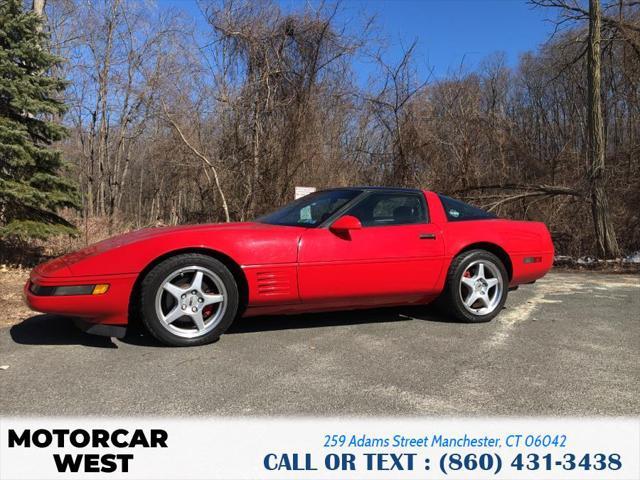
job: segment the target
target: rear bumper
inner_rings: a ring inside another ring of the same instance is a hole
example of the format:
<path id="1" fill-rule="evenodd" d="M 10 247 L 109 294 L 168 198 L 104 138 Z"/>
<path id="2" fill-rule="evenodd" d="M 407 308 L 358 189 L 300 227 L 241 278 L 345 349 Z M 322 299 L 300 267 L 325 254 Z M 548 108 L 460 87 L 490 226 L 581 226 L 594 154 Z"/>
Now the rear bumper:
<path id="1" fill-rule="evenodd" d="M 103 324 L 113 326 L 125 326 L 128 322 L 128 314 L 130 297 L 136 278 L 135 274 L 82 277 L 44 277 L 33 271 L 30 278 L 25 285 L 23 290 L 25 302 L 29 308 L 35 311 L 79 318 L 85 323 L 94 324 Z M 68 295 L 64 296 L 48 295 L 35 295 L 30 289 L 31 283 L 45 287 L 100 284 L 109 284 L 109 288 L 106 293 L 99 295 Z"/>
<path id="2" fill-rule="evenodd" d="M 511 259 L 513 271 L 510 287 L 513 287 L 522 284 L 532 283 L 544 276 L 552 267 L 553 263 L 553 251 L 541 253 L 537 252 L 511 254 Z M 532 263 L 529 260 L 533 258 L 540 260 Z"/>

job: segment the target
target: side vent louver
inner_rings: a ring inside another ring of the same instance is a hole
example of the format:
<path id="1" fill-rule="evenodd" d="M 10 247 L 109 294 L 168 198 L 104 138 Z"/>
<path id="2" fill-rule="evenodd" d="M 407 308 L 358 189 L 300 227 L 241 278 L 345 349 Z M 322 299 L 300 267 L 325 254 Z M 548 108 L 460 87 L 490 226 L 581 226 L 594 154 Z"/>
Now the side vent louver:
<path id="1" fill-rule="evenodd" d="M 283 295 L 289 295 L 291 291 L 291 282 L 289 274 L 286 272 L 268 271 L 256 272 L 257 280 L 257 289 L 259 294 L 268 296 Z"/>

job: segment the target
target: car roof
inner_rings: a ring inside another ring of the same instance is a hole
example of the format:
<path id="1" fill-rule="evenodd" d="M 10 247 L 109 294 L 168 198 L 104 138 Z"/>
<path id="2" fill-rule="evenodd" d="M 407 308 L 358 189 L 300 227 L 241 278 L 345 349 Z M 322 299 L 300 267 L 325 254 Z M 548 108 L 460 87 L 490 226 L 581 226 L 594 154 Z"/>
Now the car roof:
<path id="1" fill-rule="evenodd" d="M 379 191 L 398 192 L 421 193 L 424 191 L 422 189 L 401 187 L 370 186 L 352 186 L 350 187 L 339 187 L 331 188 L 320 190 L 321 191 L 349 190 Z"/>

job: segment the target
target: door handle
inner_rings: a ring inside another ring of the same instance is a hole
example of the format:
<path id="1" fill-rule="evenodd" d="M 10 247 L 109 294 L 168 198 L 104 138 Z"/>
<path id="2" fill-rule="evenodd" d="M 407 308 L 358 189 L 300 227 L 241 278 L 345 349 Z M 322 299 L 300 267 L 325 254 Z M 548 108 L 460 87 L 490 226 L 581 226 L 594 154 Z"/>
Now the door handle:
<path id="1" fill-rule="evenodd" d="M 422 233 L 419 235 L 419 239 L 424 240 L 432 240 L 436 239 L 436 234 L 434 233 Z"/>

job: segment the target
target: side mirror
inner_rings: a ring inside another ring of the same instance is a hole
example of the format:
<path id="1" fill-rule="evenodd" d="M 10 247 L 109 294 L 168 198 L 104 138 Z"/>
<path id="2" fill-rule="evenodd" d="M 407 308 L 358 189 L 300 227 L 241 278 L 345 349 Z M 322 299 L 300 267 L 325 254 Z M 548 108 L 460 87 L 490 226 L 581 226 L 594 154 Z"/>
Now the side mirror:
<path id="1" fill-rule="evenodd" d="M 359 230 L 363 227 L 359 219 L 353 216 L 349 215 L 344 215 L 338 219 L 330 226 L 330 230 L 338 233 L 342 233 L 347 232 L 353 230 Z"/>

